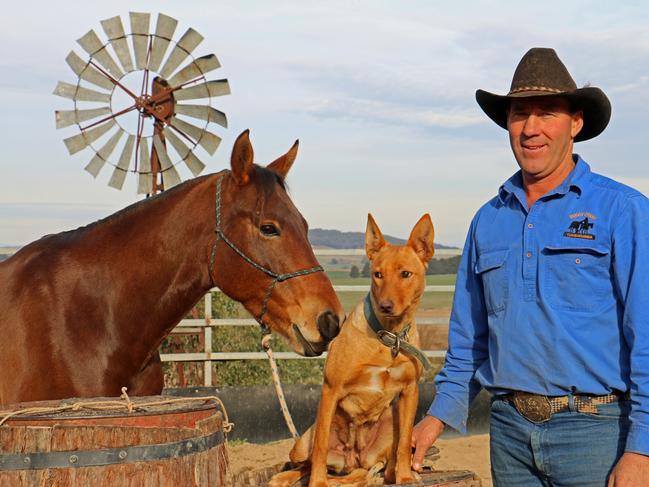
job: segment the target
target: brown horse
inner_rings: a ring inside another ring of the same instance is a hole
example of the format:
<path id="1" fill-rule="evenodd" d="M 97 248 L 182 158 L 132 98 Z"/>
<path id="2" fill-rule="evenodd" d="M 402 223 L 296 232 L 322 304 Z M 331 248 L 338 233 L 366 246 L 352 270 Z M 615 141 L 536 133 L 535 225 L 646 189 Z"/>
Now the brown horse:
<path id="1" fill-rule="evenodd" d="M 285 154 L 264 168 L 253 164 L 253 151 L 247 130 L 236 139 L 231 158 L 231 170 L 190 180 L 157 196 L 135 204 L 103 220 L 72 231 L 46 236 L 24 247 L 0 266 L 0 404 L 78 396 L 116 396 L 125 385 L 133 395 L 159 394 L 164 382 L 158 349 L 161 341 L 211 287 L 218 286 L 225 294 L 238 301 L 265 326 L 285 337 L 299 354 L 320 355 L 337 332 L 344 313 L 329 280 L 318 265 L 307 238 L 307 224 L 287 194 L 284 180 L 297 155 L 297 143 Z"/>

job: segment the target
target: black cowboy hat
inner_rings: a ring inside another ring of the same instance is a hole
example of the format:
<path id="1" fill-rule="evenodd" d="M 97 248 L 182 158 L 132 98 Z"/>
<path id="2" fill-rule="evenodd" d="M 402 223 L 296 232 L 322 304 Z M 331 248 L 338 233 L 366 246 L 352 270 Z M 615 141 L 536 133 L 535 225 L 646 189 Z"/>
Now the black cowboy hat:
<path id="1" fill-rule="evenodd" d="M 485 113 L 497 124 L 503 128 L 507 129 L 507 112 L 509 108 L 511 99 L 516 98 L 546 96 L 561 96 L 569 100 L 572 110 L 579 110 L 583 111 L 584 126 L 575 138 L 575 142 L 590 139 L 600 134 L 608 124 L 611 114 L 611 104 L 607 97 L 601 89 L 588 86 L 581 88 L 577 88 L 576 84 L 566 68 L 553 49 L 545 48 L 532 48 L 523 57 L 516 68 L 509 93 L 503 96 L 490 93 L 480 89 L 476 91 L 476 100 Z"/>

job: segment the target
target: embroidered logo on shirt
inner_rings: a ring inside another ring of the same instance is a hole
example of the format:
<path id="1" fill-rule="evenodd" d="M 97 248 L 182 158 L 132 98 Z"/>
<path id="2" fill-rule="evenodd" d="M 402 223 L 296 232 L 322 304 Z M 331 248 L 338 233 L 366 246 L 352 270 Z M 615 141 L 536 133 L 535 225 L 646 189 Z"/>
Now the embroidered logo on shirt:
<path id="1" fill-rule="evenodd" d="M 568 228 L 568 231 L 564 232 L 564 236 L 572 238 L 579 238 L 593 240 L 595 239 L 595 235 L 588 232 L 594 227 L 594 223 L 590 221 L 588 217 L 586 217 L 581 220 L 575 220 L 571 222 Z"/>

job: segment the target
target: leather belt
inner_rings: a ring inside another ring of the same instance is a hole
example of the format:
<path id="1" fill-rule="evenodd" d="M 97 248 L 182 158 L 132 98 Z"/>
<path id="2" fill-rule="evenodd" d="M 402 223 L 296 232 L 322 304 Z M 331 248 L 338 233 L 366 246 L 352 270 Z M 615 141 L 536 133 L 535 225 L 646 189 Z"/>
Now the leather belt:
<path id="1" fill-rule="evenodd" d="M 570 410 L 570 396 L 547 396 L 517 391 L 505 395 L 502 397 L 512 403 L 520 414 L 533 423 L 542 423 L 550 420 L 553 414 Z M 573 395 L 573 404 L 577 412 L 594 414 L 598 413 L 597 406 L 629 399 L 629 393 L 614 392 L 610 394 L 598 396 L 577 394 Z"/>

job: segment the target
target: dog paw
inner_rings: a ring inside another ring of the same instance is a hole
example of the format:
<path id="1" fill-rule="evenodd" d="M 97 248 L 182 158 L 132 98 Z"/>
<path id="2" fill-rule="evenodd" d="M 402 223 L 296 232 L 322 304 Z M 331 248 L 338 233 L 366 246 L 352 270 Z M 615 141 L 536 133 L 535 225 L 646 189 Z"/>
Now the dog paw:
<path id="1" fill-rule="evenodd" d="M 417 482 L 421 480 L 421 478 L 416 472 L 411 470 L 411 471 L 401 474 L 398 473 L 396 476 L 396 483 L 399 484 L 409 483 L 413 483 Z"/>

